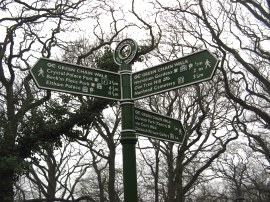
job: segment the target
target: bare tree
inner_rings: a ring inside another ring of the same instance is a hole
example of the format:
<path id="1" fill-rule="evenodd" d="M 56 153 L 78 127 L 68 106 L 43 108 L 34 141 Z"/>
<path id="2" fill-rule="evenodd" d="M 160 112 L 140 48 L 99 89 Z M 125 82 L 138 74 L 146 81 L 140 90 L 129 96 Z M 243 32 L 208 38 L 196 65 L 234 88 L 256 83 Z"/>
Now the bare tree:
<path id="1" fill-rule="evenodd" d="M 120 201 L 120 197 L 121 193 L 116 183 L 118 175 L 118 169 L 116 165 L 116 148 L 119 144 L 119 127 L 120 119 L 119 110 L 120 109 L 116 108 L 113 114 L 106 117 L 101 117 L 97 118 L 93 125 L 96 131 L 88 131 L 88 136 L 87 140 L 79 141 L 78 143 L 83 146 L 90 151 L 92 159 L 92 174 L 88 173 L 89 176 L 84 178 L 84 181 L 80 185 L 83 189 L 85 193 L 95 196 L 96 200 L 101 201 Z"/>
<path id="2" fill-rule="evenodd" d="M 182 121 L 187 134 L 182 144 L 167 143 L 163 140 L 162 143 L 151 141 L 156 152 L 156 163 L 144 157 L 149 167 L 154 179 L 154 183 L 159 185 L 154 186 L 159 195 L 160 199 L 167 201 L 184 201 L 191 194 L 198 184 L 204 181 L 210 180 L 212 177 L 203 174 L 210 166 L 212 162 L 225 152 L 228 144 L 232 141 L 238 138 L 238 134 L 234 134 L 229 131 L 225 132 L 219 132 L 223 130 L 226 131 L 226 128 L 235 118 L 234 108 L 230 106 L 227 100 L 223 98 L 224 89 L 221 82 L 217 76 L 210 82 L 167 93 L 157 96 L 153 96 L 147 99 L 143 104 L 148 103 L 148 108 L 155 112 L 176 118 Z M 166 172 L 165 176 L 161 171 L 153 169 L 162 161 L 162 170 Z M 228 118 L 226 116 L 229 112 L 232 117 Z M 162 179 L 166 178 L 166 184 Z M 141 152 L 145 157 L 144 151 Z M 156 196 L 155 201 L 159 198 Z"/>
<path id="3" fill-rule="evenodd" d="M 231 145 L 223 155 L 213 164 L 212 169 L 216 177 L 223 179 L 224 183 L 226 187 L 226 191 L 224 186 L 223 192 L 229 192 L 227 196 L 233 200 L 240 197 L 253 201 L 267 201 L 270 199 L 269 192 L 268 177 L 267 170 L 265 170 L 265 164 L 268 162 L 259 157 L 263 154 L 258 153 L 254 153 L 248 146 L 240 142 L 236 142 Z"/>
<path id="4" fill-rule="evenodd" d="M 0 88 L 1 112 L 1 123 L 0 162 L 0 176 L 1 180 L 0 185 L 0 201 L 13 201 L 13 183 L 17 176 L 23 169 L 23 161 L 26 156 L 22 155 L 23 152 L 18 150 L 17 140 L 19 123 L 27 111 L 43 103 L 50 98 L 50 92 L 48 91 L 40 95 L 39 97 L 35 96 L 36 92 L 31 82 L 31 77 L 28 73 L 33 55 L 34 51 L 41 52 L 42 57 L 50 57 L 53 47 L 57 46 L 57 35 L 64 29 L 68 29 L 66 23 L 69 22 L 71 23 L 79 20 L 83 17 L 80 13 L 80 9 L 85 2 L 84 1 L 68 2 L 63 3 L 59 2 L 51 2 L 37 1 L 33 4 L 29 4 L 21 1 L 14 2 L 8 1 L 1 1 L 0 5 L 1 11 L 1 17 L 0 21 L 2 31 L 4 31 L 0 45 L 0 57 L 1 61 L 0 70 L 0 80 L 1 84 Z M 51 30 L 46 34 L 39 34 L 44 30 L 44 26 Z M 74 16 L 74 12 L 77 13 L 77 17 Z"/>
<path id="5" fill-rule="evenodd" d="M 1 128 L 0 151 L 0 176 L 1 180 L 0 185 L 0 201 L 12 201 L 14 180 L 25 170 L 25 159 L 32 155 L 32 149 L 40 143 L 33 138 L 26 134 L 19 133 L 20 124 L 27 119 L 25 116 L 31 110 L 39 106 L 50 99 L 51 95 L 50 91 L 37 90 L 32 81 L 29 71 L 32 64 L 40 57 L 44 57 L 57 59 L 64 52 L 73 52 L 69 48 L 72 43 L 80 34 L 92 39 L 93 43 L 86 47 L 68 60 L 78 64 L 84 64 L 86 58 L 90 57 L 94 52 L 119 40 L 117 37 L 121 37 L 125 36 L 124 30 L 132 25 L 125 18 L 125 12 L 112 1 L 88 1 L 82 0 L 72 1 L 52 0 L 48 1 L 38 0 L 33 2 L 17 1 L 0 1 L 1 17 L 0 21 L 2 34 L 0 45 L 0 56 L 1 60 L 0 73 L 0 99 L 1 105 L 0 124 Z M 72 119 L 50 134 L 54 136 L 60 136 L 66 129 L 71 130 L 74 125 L 83 120 L 78 118 L 81 111 L 79 111 Z M 88 99 L 88 104 L 97 109 L 101 110 L 109 103 L 99 100 L 90 103 Z M 156 40 L 152 37 L 156 37 L 151 33 L 150 39 L 151 43 L 149 51 L 156 47 Z M 146 31 L 152 30 L 149 23 Z M 90 108 L 83 105 L 84 109 L 90 110 Z M 88 19 L 87 24 L 83 20 Z M 18 136 L 20 136 L 20 142 L 18 142 Z M 140 19 L 139 23 L 144 23 Z M 81 117 L 86 117 L 87 113 Z"/>
<path id="6" fill-rule="evenodd" d="M 162 192 L 160 184 L 164 184 L 165 186 L 166 180 L 162 177 L 162 173 L 166 172 L 164 168 L 167 164 L 161 160 L 163 160 L 161 154 L 161 145 L 160 147 L 161 142 L 158 140 L 153 139 L 149 139 L 152 145 L 142 146 L 139 141 L 138 147 L 140 152 L 139 160 L 139 180 L 140 180 L 139 184 L 143 184 L 145 186 L 138 187 L 140 188 L 139 192 L 141 200 L 144 201 L 153 201 L 157 202 L 160 201 L 161 195 L 160 197 L 160 192 Z M 141 160 L 140 158 L 141 156 L 142 158 Z"/>
<path id="7" fill-rule="evenodd" d="M 91 166 L 91 162 L 86 161 L 86 157 L 89 152 L 83 148 L 77 147 L 79 146 L 66 140 L 65 140 L 62 147 L 57 150 L 55 150 L 53 145 L 48 145 L 44 147 L 44 149 L 39 152 L 38 157 L 41 159 L 33 165 L 31 165 L 29 170 L 26 174 L 27 179 L 30 181 L 31 185 L 21 185 L 20 189 L 22 190 L 27 189 L 23 192 L 26 197 L 22 201 L 31 201 L 34 197 L 36 201 L 41 200 L 39 201 L 47 200 L 45 201 L 65 200 L 69 200 L 73 201 L 83 196 L 78 193 L 78 184 L 84 176 L 87 171 Z M 30 191 L 33 193 L 27 193 L 29 186 L 35 187 Z M 87 196 L 87 197 L 91 198 L 91 196 Z"/>
<path id="8" fill-rule="evenodd" d="M 174 49 L 184 49 L 198 47 L 202 47 L 210 49 L 218 55 L 221 60 L 219 68 L 222 73 L 221 78 L 224 83 L 227 98 L 231 100 L 232 104 L 238 112 L 239 118 L 235 119 L 235 129 L 245 134 L 249 141 L 251 147 L 256 151 L 261 151 L 269 161 L 269 137 L 265 134 L 269 134 L 269 74 L 269 49 L 267 45 L 269 42 L 269 2 L 264 0 L 260 1 L 225 1 L 221 0 L 216 2 L 199 0 L 197 1 L 178 1 L 173 5 L 164 4 L 158 1 L 156 3 L 162 11 L 169 14 L 165 21 L 169 36 L 165 42 L 169 45 L 174 45 Z"/>
<path id="9" fill-rule="evenodd" d="M 51 94 L 49 91 L 40 93 L 38 92 L 31 81 L 31 77 L 28 71 L 35 57 L 49 57 L 56 51 L 69 45 L 58 35 L 64 31 L 72 33 L 74 26 L 81 20 L 87 17 L 91 12 L 87 12 L 87 1 L 80 0 L 72 2 L 68 1 L 40 1 L 36 1 L 32 3 L 28 3 L 21 1 L 1 1 L 0 5 L 1 9 L 1 29 L 6 32 L 0 44 L 0 55 L 1 61 L 0 72 L 1 92 L 0 90 L 1 100 L 1 144 L 0 148 L 1 162 L 0 176 L 1 180 L 0 185 L 0 201 L 12 201 L 13 195 L 13 182 L 16 178 L 17 174 L 20 174 L 24 169 L 24 159 L 29 156 L 29 147 L 25 148 L 17 143 L 18 129 L 21 121 L 28 111 L 40 105 L 49 99 Z M 100 42 L 98 46 L 91 49 L 93 51 L 105 45 L 110 44 L 123 28 L 118 29 L 115 23 L 115 32 L 106 40 L 104 35 L 99 36 L 100 33 L 94 33 Z M 78 58 L 78 63 L 83 58 L 88 56 L 92 52 L 90 51 Z M 113 22 L 116 23 L 115 18 Z"/>
<path id="10" fill-rule="evenodd" d="M 178 201 L 184 200 L 184 195 L 189 194 L 196 182 L 207 167 L 225 151 L 228 143 L 244 134 L 253 150 L 260 152 L 269 160 L 269 135 L 269 91 L 269 49 L 266 44 L 269 40 L 269 1 L 205 1 L 199 0 L 197 1 L 178 1 L 170 2 L 152 1 L 158 13 L 162 13 L 160 24 L 163 36 L 159 47 L 153 55 L 161 61 L 167 61 L 195 51 L 207 48 L 215 54 L 220 60 L 218 71 L 213 83 L 208 87 L 200 84 L 189 91 L 182 89 L 180 96 L 184 98 L 178 103 L 182 110 L 180 119 L 184 121 L 187 133 L 187 137 L 178 150 L 176 173 L 182 173 L 184 177 L 172 175 L 169 179 L 177 183 L 172 186 L 173 191 L 178 183 L 177 192 L 168 190 L 168 193 L 177 193 Z M 163 152 L 173 154 L 173 147 L 167 145 Z M 163 106 L 158 101 L 156 106 Z M 168 168 L 173 169 L 173 163 Z M 173 104 L 173 111 L 177 109 Z M 168 104 L 167 110 L 171 109 Z M 153 110 L 158 111 L 160 107 Z M 174 160 L 173 155 L 169 157 Z"/>

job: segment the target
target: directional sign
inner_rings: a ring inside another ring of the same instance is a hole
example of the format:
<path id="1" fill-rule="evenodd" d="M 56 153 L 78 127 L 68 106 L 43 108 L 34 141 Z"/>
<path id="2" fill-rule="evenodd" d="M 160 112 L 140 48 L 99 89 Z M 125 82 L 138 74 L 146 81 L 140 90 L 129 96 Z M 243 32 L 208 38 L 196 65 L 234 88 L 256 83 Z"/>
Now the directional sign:
<path id="1" fill-rule="evenodd" d="M 35 81 L 40 88 L 72 93 L 98 97 L 115 100 L 119 100 L 121 98 L 120 83 L 120 76 L 119 74 L 106 71 L 98 69 L 90 68 L 72 64 L 56 61 L 44 58 L 40 58 L 30 71 Z"/>
<path id="2" fill-rule="evenodd" d="M 181 58 L 147 69 L 137 72 L 132 75 L 132 90 L 133 98 L 137 99 L 152 95 L 153 95 L 193 84 L 212 79 L 217 66 L 218 60 L 212 53 L 207 50 L 203 50 Z"/>
<path id="3" fill-rule="evenodd" d="M 134 112 L 135 116 L 134 117 L 134 123 L 135 127 L 134 128 L 137 134 L 141 134 L 140 135 L 158 139 L 174 142 L 178 143 L 182 143 L 184 138 L 185 134 L 183 127 L 180 121 L 166 116 L 159 115 L 159 114 L 140 109 L 135 107 Z"/>

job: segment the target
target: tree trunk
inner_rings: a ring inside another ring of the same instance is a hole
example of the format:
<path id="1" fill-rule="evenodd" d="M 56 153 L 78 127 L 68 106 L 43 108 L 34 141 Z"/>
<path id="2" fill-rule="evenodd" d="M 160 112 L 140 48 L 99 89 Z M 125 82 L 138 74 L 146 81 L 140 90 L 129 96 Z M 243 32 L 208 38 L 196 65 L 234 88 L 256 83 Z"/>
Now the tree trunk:
<path id="1" fill-rule="evenodd" d="M 13 100 L 12 97 L 12 92 L 13 92 L 12 88 L 8 88 L 7 92 L 9 92 L 7 98 L 8 96 L 7 111 L 8 119 L 9 121 L 5 124 L 7 125 L 3 125 L 3 135 L 1 135 L 0 144 L 0 201 L 7 202 L 13 201 L 14 195 L 13 186 L 16 174 L 21 168 L 21 160 L 16 152 L 15 137 L 17 132 L 17 128 L 14 112 L 14 106 L 11 104 Z"/>
<path id="2" fill-rule="evenodd" d="M 51 147 L 47 149 L 47 153 L 48 157 L 46 161 L 47 161 L 48 169 L 48 181 L 47 190 L 47 194 L 46 198 L 49 199 L 53 199 L 55 198 L 57 182 L 56 171 L 57 165 L 55 161 L 54 160 L 54 154 L 53 147 Z"/>
<path id="3" fill-rule="evenodd" d="M 177 186 L 176 195 L 177 202 L 184 202 L 185 200 L 185 193 L 186 191 L 184 187 L 183 186 L 183 181 L 184 177 L 183 175 L 184 171 L 184 167 L 183 163 L 184 161 L 184 152 L 186 149 L 186 143 L 187 143 L 186 141 L 182 144 L 181 149 L 183 150 L 179 150 L 176 162 L 175 180 L 176 188 Z"/>
<path id="4" fill-rule="evenodd" d="M 177 202 L 184 202 L 185 200 L 185 192 L 183 186 L 183 168 L 182 164 L 180 165 L 179 166 L 179 167 L 177 171 L 176 177 L 177 191 Z"/>
<path id="5" fill-rule="evenodd" d="M 12 202 L 13 200 L 14 195 L 13 186 L 13 176 L 14 172 L 13 169 L 8 169 L 9 168 L 5 169 L 0 169 L 0 201 L 5 202 Z M 3 157 L 1 154 L 1 158 L 3 159 Z M 2 168 L 2 165 L 1 166 Z"/>
<path id="6" fill-rule="evenodd" d="M 168 144 L 168 151 L 166 159 L 167 157 L 168 171 L 168 191 L 167 196 L 168 196 L 166 200 L 168 202 L 174 202 L 175 200 L 175 190 L 174 175 L 175 177 L 174 168 L 173 153 L 172 148 L 174 147 L 170 144 Z"/>
<path id="7" fill-rule="evenodd" d="M 0 149 L 0 201 L 7 202 L 13 201 L 13 194 L 14 196 L 13 187 L 13 183 L 14 173 L 15 173 L 14 169 L 16 165 L 16 159 L 12 154 L 12 146 L 5 141 L 6 142 L 1 142 Z"/>
<path id="8" fill-rule="evenodd" d="M 115 190 L 115 146 L 113 146 L 114 148 L 110 148 L 109 163 L 109 180 L 108 185 L 109 201 L 112 202 L 116 202 L 117 200 L 117 195 Z M 113 142 L 112 143 L 113 145 Z"/>

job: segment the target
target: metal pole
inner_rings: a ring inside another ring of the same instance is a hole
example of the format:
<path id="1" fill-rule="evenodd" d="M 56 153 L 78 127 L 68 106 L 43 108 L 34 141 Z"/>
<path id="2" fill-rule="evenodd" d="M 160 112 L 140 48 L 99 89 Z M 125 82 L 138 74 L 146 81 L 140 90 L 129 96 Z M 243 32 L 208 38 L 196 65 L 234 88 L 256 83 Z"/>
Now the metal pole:
<path id="1" fill-rule="evenodd" d="M 121 139 L 123 160 L 123 174 L 124 196 L 124 202 L 137 202 L 137 182 L 136 159 L 136 150 L 135 146 L 137 142 L 137 137 L 135 133 L 134 126 L 134 101 L 132 100 L 131 89 L 131 64 L 121 64 L 120 67 L 121 71 L 120 72 L 121 79 L 122 95 L 121 103 L 122 123 Z"/>
<path id="2" fill-rule="evenodd" d="M 114 55 L 114 61 L 120 66 L 121 88 L 121 98 L 120 102 L 121 106 L 122 124 L 121 138 L 120 141 L 122 145 L 123 165 L 123 175 L 124 197 L 124 202 L 138 202 L 137 189 L 137 182 L 136 159 L 136 150 L 135 146 L 137 142 L 137 137 L 135 133 L 134 126 L 134 101 L 132 97 L 132 88 L 131 84 L 132 80 L 132 68 L 130 63 L 134 60 L 137 52 L 137 44 L 134 40 L 130 39 L 125 39 L 118 44 L 115 50 Z"/>

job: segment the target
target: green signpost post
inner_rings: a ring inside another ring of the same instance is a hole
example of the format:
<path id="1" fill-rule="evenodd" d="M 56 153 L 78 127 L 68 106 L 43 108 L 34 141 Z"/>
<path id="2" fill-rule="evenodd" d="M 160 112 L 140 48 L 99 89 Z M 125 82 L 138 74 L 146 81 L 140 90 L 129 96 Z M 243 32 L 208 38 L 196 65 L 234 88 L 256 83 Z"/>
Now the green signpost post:
<path id="1" fill-rule="evenodd" d="M 135 146 L 137 142 L 137 134 L 153 138 L 179 143 L 183 142 L 185 134 L 183 127 L 180 121 L 166 116 L 161 115 L 134 107 L 134 100 L 164 92 L 208 80 L 212 79 L 214 72 L 215 72 L 218 61 L 208 50 L 201 51 L 139 72 L 132 73 L 131 63 L 134 59 L 137 53 L 137 45 L 135 41 L 131 39 L 125 39 L 118 44 L 115 50 L 114 57 L 115 62 L 121 67 L 119 73 L 114 73 L 98 69 L 80 66 L 52 60 L 45 58 L 40 58 L 30 71 L 38 87 L 40 88 L 91 96 L 120 101 L 121 106 L 122 124 L 121 139 L 123 159 L 124 202 L 138 202 L 137 189 L 136 152 Z"/>
<path id="2" fill-rule="evenodd" d="M 124 202 L 138 202 L 137 189 L 137 182 L 136 159 L 136 148 L 137 138 L 134 127 L 134 123 L 133 119 L 134 115 L 134 100 L 132 99 L 131 88 L 131 82 L 132 70 L 130 62 L 133 60 L 137 52 L 137 46 L 136 42 L 131 39 L 126 39 L 119 43 L 115 50 L 114 57 L 115 62 L 120 66 L 121 86 L 121 98 L 120 105 L 121 103 L 122 122 L 122 126 L 121 137 L 120 141 L 122 145 L 123 167 L 123 174 L 124 196 Z"/>

